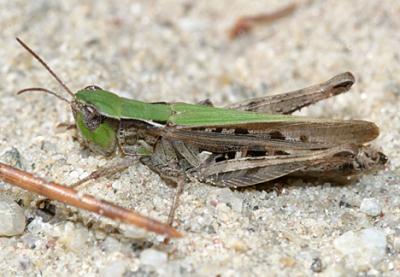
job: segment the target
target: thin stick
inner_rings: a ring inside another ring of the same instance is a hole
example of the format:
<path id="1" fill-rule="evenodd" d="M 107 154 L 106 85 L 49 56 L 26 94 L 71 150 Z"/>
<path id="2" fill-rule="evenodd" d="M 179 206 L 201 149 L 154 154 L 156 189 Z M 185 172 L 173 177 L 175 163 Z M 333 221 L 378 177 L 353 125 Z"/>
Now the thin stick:
<path id="1" fill-rule="evenodd" d="M 16 40 L 33 56 L 44 66 L 47 70 L 58 82 L 73 98 L 74 96 L 74 94 L 66 85 L 55 73 L 39 55 L 35 52 L 20 39 L 17 36 Z"/>
<path id="2" fill-rule="evenodd" d="M 247 33 L 257 24 L 268 24 L 287 16 L 293 13 L 298 5 L 292 3 L 278 10 L 271 13 L 266 13 L 252 16 L 248 16 L 240 17 L 236 22 L 229 32 L 229 38 L 234 39 L 243 34 Z"/>
<path id="3" fill-rule="evenodd" d="M 92 196 L 87 194 L 82 194 L 73 189 L 61 185 L 53 182 L 49 182 L 41 178 L 36 177 L 31 174 L 2 163 L 0 163 L 0 179 L 11 184 L 46 197 L 50 199 L 56 200 L 69 205 L 96 213 L 114 220 L 118 220 L 124 223 L 131 224 L 144 229 L 173 238 L 182 237 L 182 234 L 175 229 L 168 225 L 152 219 L 143 216 L 135 212 L 103 200 L 99 200 Z"/>

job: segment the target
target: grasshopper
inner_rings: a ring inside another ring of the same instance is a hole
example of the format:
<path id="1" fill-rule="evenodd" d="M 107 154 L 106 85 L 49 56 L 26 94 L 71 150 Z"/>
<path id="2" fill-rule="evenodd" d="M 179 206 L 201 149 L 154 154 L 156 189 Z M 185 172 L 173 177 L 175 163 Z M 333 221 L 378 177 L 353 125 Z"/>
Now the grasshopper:
<path id="1" fill-rule="evenodd" d="M 374 123 L 361 120 L 331 120 L 289 115 L 304 107 L 338 94 L 348 91 L 355 81 L 353 75 L 348 72 L 337 75 L 325 82 L 292 92 L 253 99 L 227 106 L 223 108 L 214 107 L 209 100 L 197 104 L 177 103 L 147 103 L 122 97 L 96 86 L 90 86 L 73 93 L 41 58 L 23 42 L 17 38 L 18 42 L 42 64 L 72 98 L 68 100 L 55 92 L 44 88 L 27 88 L 18 92 L 39 91 L 54 95 L 70 105 L 81 142 L 95 153 L 107 156 L 113 155 L 118 152 L 127 157 L 122 163 L 110 168 L 102 168 L 80 182 L 112 174 L 128 167 L 137 159 L 166 180 L 177 184 L 177 188 L 167 222 L 172 224 L 179 197 L 187 180 L 194 180 L 222 187 L 234 188 L 251 186 L 280 179 L 284 177 L 321 178 L 340 182 L 353 179 L 366 172 L 383 168 L 387 161 L 387 157 L 366 144 L 379 136 L 379 129 Z"/>

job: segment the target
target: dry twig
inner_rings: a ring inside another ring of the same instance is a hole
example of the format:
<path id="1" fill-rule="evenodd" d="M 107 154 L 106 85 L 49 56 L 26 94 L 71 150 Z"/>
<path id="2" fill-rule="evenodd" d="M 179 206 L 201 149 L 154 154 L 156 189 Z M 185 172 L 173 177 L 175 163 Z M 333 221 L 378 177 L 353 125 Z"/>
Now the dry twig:
<path id="1" fill-rule="evenodd" d="M 99 200 L 92 196 L 87 194 L 83 194 L 71 188 L 58 184 L 54 182 L 50 182 L 26 172 L 2 163 L 0 163 L 0 179 L 8 183 L 57 201 L 79 208 L 93 212 L 103 216 L 142 228 L 156 233 L 165 235 L 171 238 L 177 238 L 183 235 L 175 229 L 168 225 L 141 215 L 135 212 L 103 200 Z"/>

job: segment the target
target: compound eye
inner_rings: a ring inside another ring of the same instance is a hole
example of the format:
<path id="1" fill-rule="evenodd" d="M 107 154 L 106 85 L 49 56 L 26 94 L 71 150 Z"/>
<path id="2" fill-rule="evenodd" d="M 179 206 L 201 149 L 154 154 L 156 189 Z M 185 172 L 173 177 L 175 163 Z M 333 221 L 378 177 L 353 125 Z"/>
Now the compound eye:
<path id="1" fill-rule="evenodd" d="M 85 124 L 89 130 L 93 131 L 101 124 L 102 120 L 102 116 L 98 113 L 96 109 L 90 106 L 86 106 L 82 109 L 83 119 Z"/>
<path id="2" fill-rule="evenodd" d="M 94 85 L 90 85 L 86 87 L 85 86 L 85 90 L 93 91 L 98 90 L 102 90 L 102 88 L 98 86 Z"/>

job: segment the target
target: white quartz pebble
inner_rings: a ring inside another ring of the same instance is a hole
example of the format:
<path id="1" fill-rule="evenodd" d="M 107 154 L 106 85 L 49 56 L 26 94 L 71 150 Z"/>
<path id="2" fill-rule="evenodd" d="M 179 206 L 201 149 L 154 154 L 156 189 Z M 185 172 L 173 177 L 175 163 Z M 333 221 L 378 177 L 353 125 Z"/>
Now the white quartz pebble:
<path id="1" fill-rule="evenodd" d="M 163 252 L 153 249 L 146 249 L 140 254 L 140 258 L 141 264 L 156 267 L 167 262 L 167 254 Z"/>
<path id="2" fill-rule="evenodd" d="M 361 211 L 370 216 L 376 216 L 380 215 L 382 210 L 381 206 L 378 201 L 374 198 L 364 198 L 361 203 L 360 208 Z"/>
<path id="3" fill-rule="evenodd" d="M 18 204 L 11 200 L 2 199 L 0 202 L 0 236 L 12 236 L 22 234 L 25 228 L 26 221 L 25 220 L 24 211 Z"/>

